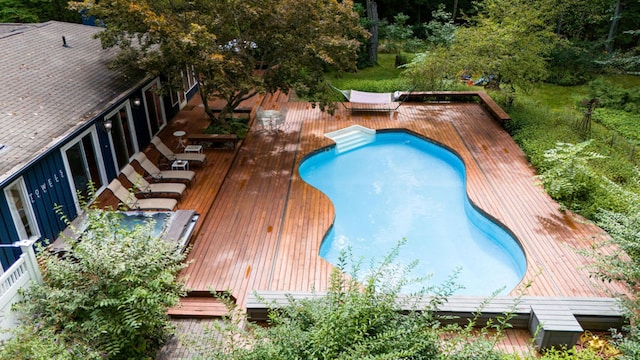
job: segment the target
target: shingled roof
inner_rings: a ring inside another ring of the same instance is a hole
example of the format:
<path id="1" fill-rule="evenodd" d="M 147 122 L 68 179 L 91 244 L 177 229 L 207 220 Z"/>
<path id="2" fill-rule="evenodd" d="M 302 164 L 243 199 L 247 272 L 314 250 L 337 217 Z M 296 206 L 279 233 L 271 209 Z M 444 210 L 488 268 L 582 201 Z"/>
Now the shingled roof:
<path id="1" fill-rule="evenodd" d="M 12 175 L 21 170 L 32 161 L 62 142 L 76 129 L 91 120 L 134 86 L 134 82 L 107 68 L 107 64 L 115 57 L 115 50 L 104 50 L 94 36 L 101 28 L 77 24 L 52 21 L 36 25 L 4 27 L 4 31 L 0 31 L 0 46 L 2 53 L 0 64 L 0 184 Z M 66 42 L 64 47 L 63 36 Z"/>

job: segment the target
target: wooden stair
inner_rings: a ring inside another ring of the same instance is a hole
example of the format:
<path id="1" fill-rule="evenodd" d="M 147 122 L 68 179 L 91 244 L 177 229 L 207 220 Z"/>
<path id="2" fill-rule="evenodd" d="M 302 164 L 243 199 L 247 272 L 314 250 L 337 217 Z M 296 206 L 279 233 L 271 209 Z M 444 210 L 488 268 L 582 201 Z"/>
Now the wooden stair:
<path id="1" fill-rule="evenodd" d="M 224 303 L 210 293 L 204 292 L 192 292 L 187 295 L 187 297 L 181 298 L 179 306 L 168 309 L 168 315 L 174 318 L 216 318 L 228 315 L 229 311 Z M 235 299 L 231 299 L 235 302 Z"/>

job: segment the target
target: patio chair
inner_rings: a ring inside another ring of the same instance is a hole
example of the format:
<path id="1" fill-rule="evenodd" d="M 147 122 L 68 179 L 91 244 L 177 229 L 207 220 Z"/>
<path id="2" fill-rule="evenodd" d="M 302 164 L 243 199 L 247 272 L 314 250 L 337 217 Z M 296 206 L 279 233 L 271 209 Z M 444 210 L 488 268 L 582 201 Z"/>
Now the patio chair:
<path id="1" fill-rule="evenodd" d="M 195 172 L 188 170 L 160 170 L 155 164 L 151 162 L 142 151 L 134 156 L 134 160 L 138 162 L 138 163 L 153 180 L 157 182 L 180 182 L 189 184 L 193 180 L 195 179 Z"/>
<path id="2" fill-rule="evenodd" d="M 175 153 L 171 151 L 169 147 L 164 144 L 160 138 L 156 136 L 150 141 L 154 146 L 164 157 L 170 161 L 181 160 L 185 160 L 191 163 L 196 163 L 201 166 L 206 160 L 206 155 L 199 153 Z"/>
<path id="3" fill-rule="evenodd" d="M 182 183 L 172 183 L 168 182 L 162 183 L 150 183 L 130 165 L 128 163 L 122 170 L 121 172 L 129 182 L 133 184 L 135 189 L 146 197 L 153 196 L 162 197 L 166 197 L 166 196 L 179 198 L 186 189 L 186 185 Z"/>
<path id="4" fill-rule="evenodd" d="M 118 179 L 114 179 L 107 187 L 122 204 L 132 210 L 160 210 L 173 211 L 177 206 L 177 199 L 161 198 L 152 198 L 138 199 L 127 189 L 126 189 Z"/>

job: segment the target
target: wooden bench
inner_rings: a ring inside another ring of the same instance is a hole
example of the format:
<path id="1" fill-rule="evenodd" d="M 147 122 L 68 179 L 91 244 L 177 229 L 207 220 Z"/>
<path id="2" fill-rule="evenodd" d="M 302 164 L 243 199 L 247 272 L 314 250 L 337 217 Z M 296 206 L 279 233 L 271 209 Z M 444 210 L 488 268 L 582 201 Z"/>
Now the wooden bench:
<path id="1" fill-rule="evenodd" d="M 480 102 L 485 108 L 490 113 L 499 121 L 507 121 L 511 119 L 509 115 L 485 92 L 484 91 L 480 91 L 476 93 L 480 100 Z"/>
<path id="2" fill-rule="evenodd" d="M 404 92 L 400 94 L 400 97 L 406 97 L 406 101 L 419 101 L 442 102 L 467 102 L 476 100 L 496 119 L 501 122 L 511 120 L 510 116 L 484 91 L 442 91 L 440 92 Z"/>
<path id="3" fill-rule="evenodd" d="M 536 336 L 535 343 L 540 349 L 557 346 L 574 346 L 583 330 L 607 330 L 611 328 L 621 328 L 625 323 L 622 310 L 617 299 L 609 298 L 532 297 L 496 297 L 487 301 L 487 297 L 471 296 L 451 296 L 436 310 L 436 314 L 444 316 L 443 322 L 465 325 L 481 309 L 476 325 L 482 328 L 491 319 L 495 325 L 495 319 L 506 314 L 512 314 L 509 324 L 516 328 L 528 328 L 531 334 Z M 247 317 L 253 321 L 266 321 L 270 311 L 289 305 L 289 299 L 299 300 L 323 297 L 327 293 L 315 292 L 258 291 L 248 295 L 246 303 Z M 408 311 L 428 308 L 430 297 L 408 301 L 400 296 L 398 304 L 411 304 L 411 306 L 403 305 L 399 306 L 399 311 Z"/>
<path id="4" fill-rule="evenodd" d="M 570 348 L 576 344 L 581 334 L 584 330 L 568 307 L 557 304 L 542 304 L 536 303 L 531 306 L 531 314 L 529 324 L 529 329 L 530 333 L 535 335 L 534 344 L 540 349 L 565 347 Z"/>
<path id="5" fill-rule="evenodd" d="M 236 134 L 190 134 L 186 137 L 192 144 L 205 145 L 209 146 L 216 143 L 223 144 L 232 143 L 234 148 L 238 142 L 238 138 Z"/>

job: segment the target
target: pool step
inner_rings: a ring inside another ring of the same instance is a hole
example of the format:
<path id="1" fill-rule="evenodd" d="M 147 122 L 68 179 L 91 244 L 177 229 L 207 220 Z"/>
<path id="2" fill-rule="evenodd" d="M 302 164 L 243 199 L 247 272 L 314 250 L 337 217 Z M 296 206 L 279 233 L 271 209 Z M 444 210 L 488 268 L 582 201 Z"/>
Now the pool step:
<path id="1" fill-rule="evenodd" d="M 336 143 L 336 152 L 341 153 L 354 149 L 372 142 L 375 140 L 376 131 L 359 125 L 355 125 L 324 134 Z"/>
<path id="2" fill-rule="evenodd" d="M 174 318 L 216 318 L 230 315 L 229 314 L 229 310 L 223 301 L 211 295 L 208 291 L 205 292 L 190 292 L 188 296 L 180 298 L 180 304 L 168 310 L 168 315 Z M 231 298 L 234 303 L 236 298 Z"/>

